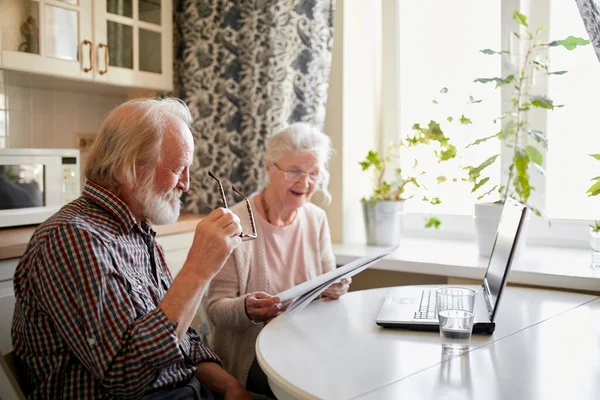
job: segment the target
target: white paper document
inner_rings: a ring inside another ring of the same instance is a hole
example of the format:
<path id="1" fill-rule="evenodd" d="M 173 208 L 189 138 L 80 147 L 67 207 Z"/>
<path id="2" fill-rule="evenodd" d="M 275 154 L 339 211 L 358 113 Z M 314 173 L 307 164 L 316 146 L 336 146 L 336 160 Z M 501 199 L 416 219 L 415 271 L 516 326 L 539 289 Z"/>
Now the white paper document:
<path id="1" fill-rule="evenodd" d="M 332 284 L 341 280 L 355 275 L 376 263 L 397 249 L 398 245 L 375 255 L 363 257 L 336 269 L 319 276 L 311 280 L 302 283 L 284 291 L 276 295 L 283 302 L 292 301 L 286 309 L 286 313 L 297 312 L 309 303 L 324 291 Z"/>

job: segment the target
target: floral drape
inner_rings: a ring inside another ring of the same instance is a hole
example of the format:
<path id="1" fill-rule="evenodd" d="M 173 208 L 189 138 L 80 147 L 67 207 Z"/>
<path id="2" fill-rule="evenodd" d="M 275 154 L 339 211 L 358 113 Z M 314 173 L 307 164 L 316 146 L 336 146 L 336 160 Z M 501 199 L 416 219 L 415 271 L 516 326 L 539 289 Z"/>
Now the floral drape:
<path id="1" fill-rule="evenodd" d="M 206 173 L 210 170 L 223 181 L 230 204 L 237 201 L 229 189 L 233 183 L 244 194 L 256 191 L 263 177 L 263 159 L 266 138 L 287 124 L 296 121 L 308 121 L 321 126 L 324 120 L 333 36 L 334 0 L 179 0 L 176 6 L 175 21 L 176 60 L 175 65 L 176 95 L 186 101 L 194 117 L 195 161 L 190 175 L 191 187 L 184 200 L 186 212 L 206 213 L 221 205 L 215 183 Z"/>
<path id="2" fill-rule="evenodd" d="M 577 4 L 585 26 L 588 32 L 591 41 L 594 47 L 596 54 L 600 61 L 600 0 L 576 0 Z"/>

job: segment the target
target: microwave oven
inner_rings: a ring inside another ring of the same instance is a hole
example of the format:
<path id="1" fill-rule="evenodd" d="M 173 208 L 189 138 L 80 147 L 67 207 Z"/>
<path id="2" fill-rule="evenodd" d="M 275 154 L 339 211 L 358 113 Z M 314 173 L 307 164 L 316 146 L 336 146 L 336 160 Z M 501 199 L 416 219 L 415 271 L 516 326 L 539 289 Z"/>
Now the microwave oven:
<path id="1" fill-rule="evenodd" d="M 0 150 L 0 228 L 38 224 L 42 222 L 55 213 L 64 205 L 80 196 L 80 155 L 78 149 L 19 149 L 8 148 Z"/>

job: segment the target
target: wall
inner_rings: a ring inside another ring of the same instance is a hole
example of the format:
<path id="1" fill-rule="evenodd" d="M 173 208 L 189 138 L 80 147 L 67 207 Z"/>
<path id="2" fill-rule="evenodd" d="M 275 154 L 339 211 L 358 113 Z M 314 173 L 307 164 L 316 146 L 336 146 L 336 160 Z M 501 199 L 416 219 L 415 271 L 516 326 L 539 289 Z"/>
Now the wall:
<path id="1" fill-rule="evenodd" d="M 333 243 L 365 243 L 365 237 L 360 199 L 371 191 L 372 175 L 362 172 L 358 163 L 366 156 L 368 149 L 378 149 L 382 121 L 380 107 L 382 92 L 381 48 L 382 44 L 381 21 L 381 9 L 382 3 L 371 0 L 340 0 L 336 2 L 332 64 L 324 131 L 330 135 L 336 152 L 331 161 L 331 181 L 329 187 L 332 197 L 332 203 L 323 209 L 327 212 Z"/>
<path id="2" fill-rule="evenodd" d="M 124 94 L 95 94 L 88 91 L 75 91 L 51 89 L 31 88 L 27 83 L 27 78 L 19 77 L 0 70 L 0 148 L 76 148 L 76 133 L 95 133 L 99 128 L 102 120 L 106 113 L 119 104 L 128 99 Z"/>

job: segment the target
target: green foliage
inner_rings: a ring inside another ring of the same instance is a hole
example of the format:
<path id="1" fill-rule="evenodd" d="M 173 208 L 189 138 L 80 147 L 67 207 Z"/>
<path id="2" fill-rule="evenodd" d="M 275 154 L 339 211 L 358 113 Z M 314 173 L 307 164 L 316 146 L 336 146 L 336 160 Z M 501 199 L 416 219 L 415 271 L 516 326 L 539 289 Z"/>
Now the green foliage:
<path id="1" fill-rule="evenodd" d="M 597 233 L 600 232 L 600 220 L 595 220 L 590 226 L 592 229 L 592 231 Z"/>
<path id="2" fill-rule="evenodd" d="M 426 228 L 432 228 L 430 227 L 436 228 L 436 229 L 440 227 L 441 223 L 441 221 L 436 217 L 431 217 L 426 220 L 425 225 Z"/>
<path id="3" fill-rule="evenodd" d="M 425 128 L 416 122 L 412 127 L 413 133 L 404 139 L 388 147 L 385 156 L 374 150 L 369 150 L 365 158 L 358 163 L 363 171 L 372 170 L 375 178 L 372 194 L 367 198 L 363 198 L 362 202 L 377 202 L 381 200 L 389 200 L 402 201 L 412 197 L 417 190 L 427 190 L 418 180 L 426 173 L 420 170 L 416 159 L 410 172 L 406 174 L 399 168 L 388 171 L 390 164 L 400 148 L 407 148 L 417 146 L 426 146 L 431 148 L 439 163 L 455 158 L 458 150 L 447 138 L 438 122 L 431 120 Z M 423 195 L 423 200 L 435 205 L 440 204 L 442 200 L 438 197 L 428 198 Z M 439 184 L 449 180 L 444 176 L 439 176 L 435 178 Z M 439 227 L 440 221 L 434 218 L 438 222 L 431 222 L 427 227 Z M 447 93 L 448 89 L 444 87 L 439 93 Z M 407 189 L 411 189 L 412 194 L 408 194 Z"/>
<path id="4" fill-rule="evenodd" d="M 595 196 L 600 195 L 600 176 L 596 176 L 598 177 L 592 178 L 593 183 L 594 182 L 591 186 L 587 191 L 588 196 Z M 590 154 L 590 156 L 594 158 L 599 161 L 600 161 L 600 154 Z"/>
<path id="5" fill-rule="evenodd" d="M 518 65 L 513 72 L 505 77 L 477 78 L 474 82 L 485 84 L 494 82 L 497 88 L 505 88 L 511 91 L 511 108 L 495 119 L 494 123 L 500 120 L 502 124 L 500 132 L 470 143 L 467 147 L 476 146 L 491 139 L 499 139 L 512 150 L 512 159 L 508 171 L 508 183 L 505 187 L 491 186 L 485 170 L 496 162 L 499 155 L 492 155 L 479 165 L 463 167 L 468 177 L 463 179 L 472 183 L 472 192 L 479 194 L 478 200 L 495 193 L 500 194 L 502 202 L 506 197 L 513 197 L 526 204 L 535 188 L 530 182 L 530 169 L 534 168 L 544 173 L 543 166 L 544 162 L 543 155 L 538 146 L 545 149 L 549 145 L 545 133 L 531 128 L 526 115 L 532 109 L 553 110 L 563 106 L 555 104 L 548 96 L 532 93 L 531 83 L 535 74 L 552 75 L 565 75 L 567 71 L 549 71 L 549 57 L 542 55 L 548 47 L 561 46 L 568 50 L 589 44 L 588 40 L 571 36 L 561 40 L 556 40 L 548 43 L 540 39 L 540 32 L 548 28 L 542 27 L 533 32 L 530 31 L 526 16 L 517 11 L 513 11 L 513 20 L 519 24 L 519 32 L 512 33 L 524 46 L 516 46 L 525 51 L 513 54 L 506 50 L 498 51 L 490 49 L 479 50 L 481 53 L 489 56 L 502 55 L 510 55 L 517 59 Z M 588 191 L 589 196 L 600 194 L 600 176 Z M 473 104 L 474 100 L 471 95 L 468 102 Z"/>

